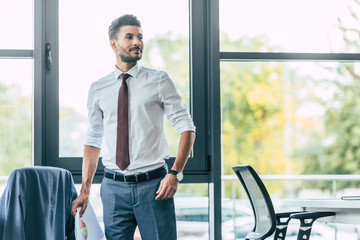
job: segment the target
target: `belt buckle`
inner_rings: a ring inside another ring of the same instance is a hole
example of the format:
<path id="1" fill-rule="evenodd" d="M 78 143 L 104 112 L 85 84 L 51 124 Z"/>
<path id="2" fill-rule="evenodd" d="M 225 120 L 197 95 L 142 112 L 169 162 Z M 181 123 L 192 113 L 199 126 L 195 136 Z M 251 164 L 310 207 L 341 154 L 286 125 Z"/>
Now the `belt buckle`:
<path id="1" fill-rule="evenodd" d="M 128 184 L 131 184 L 138 183 L 138 174 L 133 174 L 135 175 L 124 175 L 124 182 Z M 129 181 L 127 180 L 127 176 L 130 177 L 130 176 L 134 176 L 135 177 L 135 181 Z"/>

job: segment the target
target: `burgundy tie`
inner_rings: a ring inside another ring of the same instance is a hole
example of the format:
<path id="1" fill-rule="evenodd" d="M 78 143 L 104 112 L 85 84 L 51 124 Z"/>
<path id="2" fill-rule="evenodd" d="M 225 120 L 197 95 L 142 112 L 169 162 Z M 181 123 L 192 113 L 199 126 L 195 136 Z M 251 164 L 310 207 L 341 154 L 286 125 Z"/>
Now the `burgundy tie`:
<path id="1" fill-rule="evenodd" d="M 128 90 L 126 80 L 131 75 L 122 73 L 119 77 L 122 80 L 122 84 L 119 91 L 118 100 L 118 110 L 117 131 L 116 154 L 116 165 L 122 170 L 126 169 L 130 163 L 129 156 L 129 148 L 128 125 Z"/>

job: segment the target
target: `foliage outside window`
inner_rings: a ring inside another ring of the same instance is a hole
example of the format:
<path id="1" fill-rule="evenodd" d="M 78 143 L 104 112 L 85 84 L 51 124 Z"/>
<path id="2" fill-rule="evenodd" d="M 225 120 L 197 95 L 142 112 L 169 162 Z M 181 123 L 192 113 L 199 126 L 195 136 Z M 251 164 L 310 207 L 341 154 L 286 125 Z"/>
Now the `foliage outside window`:
<path id="1" fill-rule="evenodd" d="M 360 129 L 359 124 L 360 110 L 360 62 L 285 62 L 280 60 L 272 62 L 239 62 L 233 63 L 225 62 L 221 63 L 221 90 L 223 174 L 233 175 L 231 167 L 237 164 L 251 164 L 261 174 L 360 174 Z M 268 52 L 279 51 L 278 46 L 271 46 L 267 41 L 267 36 L 261 36 L 253 38 L 244 37 L 237 40 L 232 40 L 223 32 L 221 45 L 227 49 L 252 49 L 256 52 L 264 51 Z M 334 28 L 340 30 L 344 45 L 343 52 L 360 52 L 360 32 L 358 28 L 349 27 L 339 18 Z M 349 15 L 360 25 L 359 16 L 360 2 L 356 1 L 349 10 Z M 272 190 L 281 189 L 289 190 L 282 184 L 268 183 Z M 225 196 L 230 197 L 231 186 L 225 183 Z M 324 183 L 317 183 L 308 187 L 329 187 Z M 344 182 L 340 188 L 349 187 L 349 182 Z M 295 192 L 297 187 L 292 187 Z"/>
<path id="2" fill-rule="evenodd" d="M 16 168 L 31 166 L 32 164 L 32 99 L 33 61 L 31 60 L 5 59 L 0 61 L 0 176 L 7 176 Z M 17 71 L 20 67 L 22 71 Z"/>

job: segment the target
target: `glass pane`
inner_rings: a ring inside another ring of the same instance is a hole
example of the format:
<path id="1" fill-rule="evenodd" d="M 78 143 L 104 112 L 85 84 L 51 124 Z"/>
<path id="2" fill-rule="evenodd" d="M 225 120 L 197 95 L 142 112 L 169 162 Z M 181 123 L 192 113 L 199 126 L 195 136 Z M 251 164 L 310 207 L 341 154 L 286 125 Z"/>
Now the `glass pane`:
<path id="1" fill-rule="evenodd" d="M 220 0 L 220 11 L 221 51 L 282 52 L 360 52 L 360 36 L 358 32 L 360 21 L 360 2 L 353 0 L 336 0 L 332 1 L 324 0 L 296 0 L 292 1 L 282 0 L 271 0 L 273 1 L 261 0 L 242 1 L 236 0 Z"/>
<path id="2" fill-rule="evenodd" d="M 34 34 L 33 27 L 34 23 L 33 6 L 33 0 L 2 0 L 0 3 L 0 49 L 33 49 L 33 42 Z"/>
<path id="3" fill-rule="evenodd" d="M 209 217 L 208 210 L 208 184 L 201 183 L 203 184 L 180 184 L 177 192 L 175 196 L 175 206 L 177 218 L 177 225 L 178 239 L 182 240 L 199 239 L 208 240 L 208 221 Z M 102 203 L 100 195 L 100 184 L 92 184 L 91 188 L 90 201 L 100 225 L 104 230 L 103 218 Z M 135 230 L 134 240 L 142 240 L 138 229 Z M 80 194 L 81 184 L 75 184 L 78 193 Z M 1 187 L 0 189 L 0 195 L 1 193 Z"/>
<path id="4" fill-rule="evenodd" d="M 15 168 L 30 166 L 32 165 L 32 110 L 33 60 L 18 60 L 0 59 L 0 176 L 8 176 Z"/>
<path id="5" fill-rule="evenodd" d="M 209 200 L 208 195 L 208 183 L 202 183 L 200 184 L 180 184 L 177 192 L 175 196 L 175 205 L 177 221 L 177 231 L 179 240 L 201 239 L 208 240 L 209 238 L 209 209 L 208 204 Z"/>
<path id="6" fill-rule="evenodd" d="M 250 164 L 258 168 L 261 174 L 359 174 L 360 170 L 357 166 L 360 162 L 360 129 L 359 124 L 360 114 L 359 110 L 360 106 L 360 63 L 284 62 L 248 62 L 246 63 L 221 63 L 221 69 L 222 148 L 224 168 L 224 174 L 233 174 L 231 166 L 238 164 Z"/>
<path id="7" fill-rule="evenodd" d="M 225 186 L 231 186 L 231 190 L 234 195 L 230 197 L 227 194 L 227 197 L 223 196 L 222 203 L 222 239 L 244 239 L 247 233 L 251 232 L 254 226 L 254 219 L 252 210 L 250 202 L 247 198 L 247 194 L 245 192 L 241 187 L 239 181 L 234 174 L 234 180 L 230 182 L 226 182 Z M 242 190 L 238 196 L 239 190 Z"/>
<path id="8" fill-rule="evenodd" d="M 82 156 L 83 146 L 87 125 L 87 109 L 86 104 L 88 91 L 91 83 L 106 75 L 115 68 L 115 57 L 108 40 L 107 30 L 112 20 L 124 14 L 131 13 L 138 17 L 142 24 L 145 45 L 143 58 L 139 63 L 144 66 L 168 72 L 176 84 L 188 106 L 189 100 L 189 20 L 188 1 L 169 1 L 163 0 L 149 1 L 143 0 L 129 5 L 127 1 L 112 0 L 104 4 L 98 1 L 60 1 L 60 31 L 59 35 L 60 45 L 60 129 L 60 157 Z M 179 135 L 175 129 L 171 128 L 166 120 L 166 131 L 170 145 L 170 155 L 176 154 Z M 161 8 L 162 14 L 150 14 L 149 9 Z M 86 5 L 87 11 L 82 10 Z M 75 38 L 78 42 L 74 43 Z"/>
<path id="9" fill-rule="evenodd" d="M 250 164 L 260 175 L 267 175 L 270 180 L 265 182 L 276 209 L 284 210 L 280 204 L 282 199 L 291 198 L 320 198 L 339 197 L 345 195 L 358 195 L 360 182 L 355 180 L 329 181 L 319 178 L 310 179 L 312 174 L 360 174 L 360 129 L 359 125 L 360 113 L 360 63 L 311 62 L 224 62 L 221 65 L 221 100 L 222 128 L 221 141 L 222 145 L 223 201 L 231 201 L 234 206 L 251 207 L 239 181 L 232 170 L 232 166 L 242 164 Z M 227 221 L 223 220 L 223 236 L 236 236 L 241 238 L 253 228 L 253 218 L 234 217 Z M 328 229 L 332 234 L 331 238 L 315 227 L 314 232 L 318 232 L 320 239 L 335 239 L 334 230 Z M 307 175 L 308 180 L 289 179 L 289 175 Z M 349 230 L 338 228 L 338 234 L 347 234 Z"/>

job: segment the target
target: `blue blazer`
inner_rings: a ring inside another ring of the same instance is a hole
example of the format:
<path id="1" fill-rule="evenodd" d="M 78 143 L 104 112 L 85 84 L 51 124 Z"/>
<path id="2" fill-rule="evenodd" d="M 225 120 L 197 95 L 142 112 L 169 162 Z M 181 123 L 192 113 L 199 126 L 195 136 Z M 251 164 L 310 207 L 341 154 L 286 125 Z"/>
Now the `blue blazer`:
<path id="1" fill-rule="evenodd" d="M 0 239 L 7 240 L 17 239 L 18 240 L 28 240 L 71 239 L 75 239 L 74 228 L 74 218 L 71 214 L 72 201 L 77 197 L 76 191 L 71 173 L 64 169 L 49 167 L 37 167 L 32 167 L 16 169 L 10 175 L 6 187 L 0 200 Z"/>

